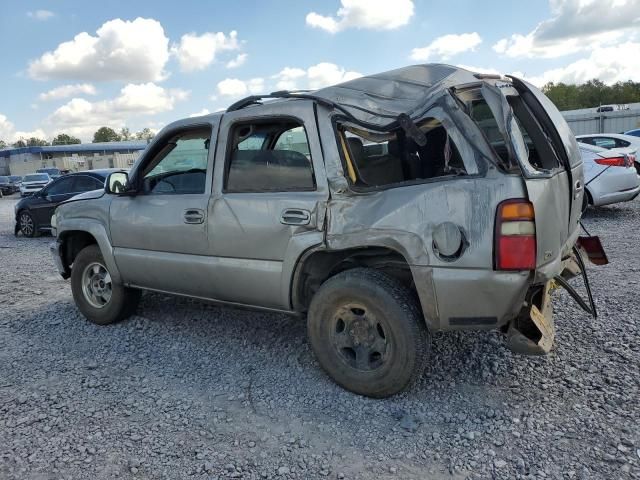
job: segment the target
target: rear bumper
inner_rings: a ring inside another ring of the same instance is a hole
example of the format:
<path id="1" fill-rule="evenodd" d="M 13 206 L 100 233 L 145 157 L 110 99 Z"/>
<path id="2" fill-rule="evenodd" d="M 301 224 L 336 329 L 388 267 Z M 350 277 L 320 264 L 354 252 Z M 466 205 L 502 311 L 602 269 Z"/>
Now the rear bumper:
<path id="1" fill-rule="evenodd" d="M 503 326 L 518 314 L 532 280 L 531 273 L 527 271 L 517 272 L 499 272 L 488 269 L 433 268 L 431 274 L 434 298 L 428 298 L 418 289 L 423 311 L 433 330 L 489 330 Z M 434 309 L 430 307 L 434 302 L 437 306 L 437 319 L 433 320 Z M 415 278 L 420 278 L 416 271 L 426 267 L 414 267 L 412 269 Z"/>
<path id="2" fill-rule="evenodd" d="M 594 206 L 601 206 L 624 202 L 626 202 L 635 199 L 640 193 L 640 185 L 632 189 L 623 191 L 605 194 L 601 194 L 597 199 L 594 196 L 593 201 Z"/>
<path id="3" fill-rule="evenodd" d="M 601 206 L 621 202 L 628 201 L 636 197 L 640 191 L 640 178 L 634 168 L 610 167 L 586 186 L 591 195 L 594 206 Z"/>

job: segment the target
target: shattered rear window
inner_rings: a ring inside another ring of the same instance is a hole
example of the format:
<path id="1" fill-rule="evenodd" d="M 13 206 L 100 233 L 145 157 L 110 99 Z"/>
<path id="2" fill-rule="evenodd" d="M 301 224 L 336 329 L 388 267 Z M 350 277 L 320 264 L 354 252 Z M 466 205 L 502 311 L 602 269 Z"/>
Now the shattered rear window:
<path id="1" fill-rule="evenodd" d="M 426 135 L 427 143 L 422 147 L 405 135 L 404 131 L 398 130 L 383 134 L 369 132 L 353 126 L 339 126 L 339 142 L 347 167 L 347 172 L 354 186 L 363 188 L 414 183 L 442 177 L 464 176 L 477 173 L 475 159 L 468 149 L 461 148 L 464 139 L 452 128 L 447 128 L 440 119 L 432 117 L 421 121 L 418 126 Z"/>

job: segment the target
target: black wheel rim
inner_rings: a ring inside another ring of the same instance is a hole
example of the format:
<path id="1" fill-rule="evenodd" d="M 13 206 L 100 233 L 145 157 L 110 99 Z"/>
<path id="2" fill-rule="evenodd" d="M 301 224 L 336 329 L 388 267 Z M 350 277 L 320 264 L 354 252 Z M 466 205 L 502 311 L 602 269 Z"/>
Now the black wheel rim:
<path id="1" fill-rule="evenodd" d="M 20 217 L 20 228 L 24 235 L 29 236 L 33 234 L 34 230 L 34 226 L 33 221 L 30 215 L 26 213 L 22 213 Z"/>
<path id="2" fill-rule="evenodd" d="M 361 304 L 348 304 L 339 308 L 333 318 L 331 336 L 333 345 L 341 359 L 351 367 L 361 371 L 372 371 L 381 368 L 389 357 L 390 350 L 388 329 L 371 310 Z"/>

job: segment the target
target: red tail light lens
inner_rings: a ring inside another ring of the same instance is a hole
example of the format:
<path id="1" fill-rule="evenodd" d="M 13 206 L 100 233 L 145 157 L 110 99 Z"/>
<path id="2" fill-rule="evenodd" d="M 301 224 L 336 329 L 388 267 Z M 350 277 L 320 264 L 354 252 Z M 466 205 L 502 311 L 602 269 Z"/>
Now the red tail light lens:
<path id="1" fill-rule="evenodd" d="M 496 220 L 495 241 L 495 270 L 530 270 L 535 269 L 537 248 L 536 241 L 534 208 L 531 203 L 523 199 L 514 199 L 504 201 L 498 205 Z"/>
<path id="2" fill-rule="evenodd" d="M 619 156 L 621 157 L 616 157 L 596 158 L 595 161 L 598 164 L 605 166 L 616 166 L 627 167 L 629 166 L 627 158 L 624 156 Z"/>

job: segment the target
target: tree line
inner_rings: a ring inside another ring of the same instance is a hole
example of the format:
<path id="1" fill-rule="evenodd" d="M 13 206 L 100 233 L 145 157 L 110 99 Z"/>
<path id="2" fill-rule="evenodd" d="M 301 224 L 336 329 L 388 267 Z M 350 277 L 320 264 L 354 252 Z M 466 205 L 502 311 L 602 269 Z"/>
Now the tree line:
<path id="1" fill-rule="evenodd" d="M 626 104 L 640 102 L 640 82 L 627 81 L 625 82 L 618 82 L 608 86 L 598 79 L 594 79 L 580 85 L 549 82 L 542 89 L 545 94 L 549 97 L 559 110 L 572 110 L 597 107 L 601 105 Z"/>
<path id="2" fill-rule="evenodd" d="M 138 132 L 132 133 L 129 128 L 125 127 L 118 131 L 106 126 L 98 129 L 93 136 L 93 143 L 135 140 L 144 140 L 148 141 L 153 138 L 155 134 L 148 128 L 144 128 Z M 25 138 L 21 138 L 15 142 L 10 143 L 0 140 L 0 148 L 13 147 L 17 148 L 24 147 L 39 146 L 80 144 L 81 140 L 74 136 L 64 133 L 60 133 L 50 142 L 44 139 L 35 137 Z"/>

